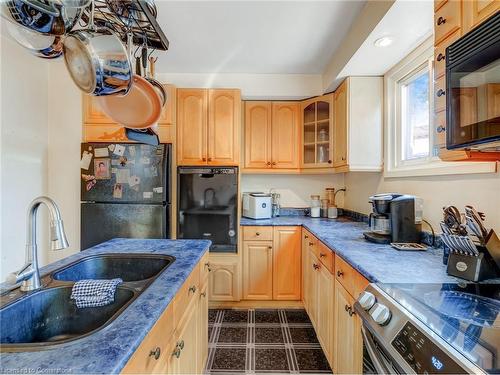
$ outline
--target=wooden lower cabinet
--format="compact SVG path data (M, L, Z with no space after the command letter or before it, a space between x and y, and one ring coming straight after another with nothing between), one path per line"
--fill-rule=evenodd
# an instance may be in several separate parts
M287 227L274 227L273 236L273 269L272 273L273 281L273 300L300 300L301 296L301 227L295 226L289 226Z
M330 364L333 365L333 356L334 324L334 277L326 267L321 264L319 270L316 271L317 285L317 307L316 316L317 334L326 356Z
M363 345L361 334L361 322L359 317L353 313L353 309L354 299L336 279L335 281L334 328L334 350L333 354L334 358L333 367L334 373L339 374L358 374L362 373Z
M243 299L248 300L273 300L273 241L243 241Z
M208 281L207 277L199 277L204 274L200 271L200 264L198 264L165 311L158 320L122 370L122 374L201 374L206 362L208 350L208 302L207 298ZM204 261L205 256L200 263Z
M244 235L243 246L243 300L276 300L301 301L301 226L281 226L279 227L244 227L242 231ZM253 240L244 240L249 238Z
M210 269L211 269L209 281L209 301L217 302L218 301L239 301L241 297L240 286L240 259L238 255L218 255L210 255Z

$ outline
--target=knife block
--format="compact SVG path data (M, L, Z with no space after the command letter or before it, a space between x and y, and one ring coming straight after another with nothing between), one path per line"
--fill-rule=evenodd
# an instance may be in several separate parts
M479 247L477 248L480 252L479 256L472 256L460 254L454 252L450 252L448 260L447 273L450 275L455 276L470 281L476 282L488 279L499 277L500 273L498 268L489 253Z

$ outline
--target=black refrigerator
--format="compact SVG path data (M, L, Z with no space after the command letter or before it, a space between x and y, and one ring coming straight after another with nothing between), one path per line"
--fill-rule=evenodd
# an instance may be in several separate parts
M171 144L161 144L156 146L134 143L81 143L81 251L102 242L115 238L170 238L171 184Z

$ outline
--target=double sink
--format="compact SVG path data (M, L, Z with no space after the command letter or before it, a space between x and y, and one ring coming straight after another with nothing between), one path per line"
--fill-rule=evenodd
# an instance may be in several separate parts
M17 289L0 296L0 351L5 352L44 350L90 335L103 328L115 319L175 260L172 256L165 255L132 253L134 254L111 254L88 256L54 271L42 279L43 288L30 293L24 293ZM76 281L87 279L112 279L121 278L123 282L116 290L114 302L106 306L91 308L78 308L70 298L73 286Z

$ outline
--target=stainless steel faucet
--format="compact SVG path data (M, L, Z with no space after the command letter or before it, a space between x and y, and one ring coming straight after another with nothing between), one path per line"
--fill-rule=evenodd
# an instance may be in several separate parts
M16 283L23 282L20 289L23 291L32 291L40 288L41 286L38 263L38 252L36 236L37 234L37 212L40 205L45 204L49 210L50 218L50 241L52 250L61 250L70 246L66 237L59 209L54 201L49 197L41 196L34 199L28 207L27 218L26 264L16 274Z

